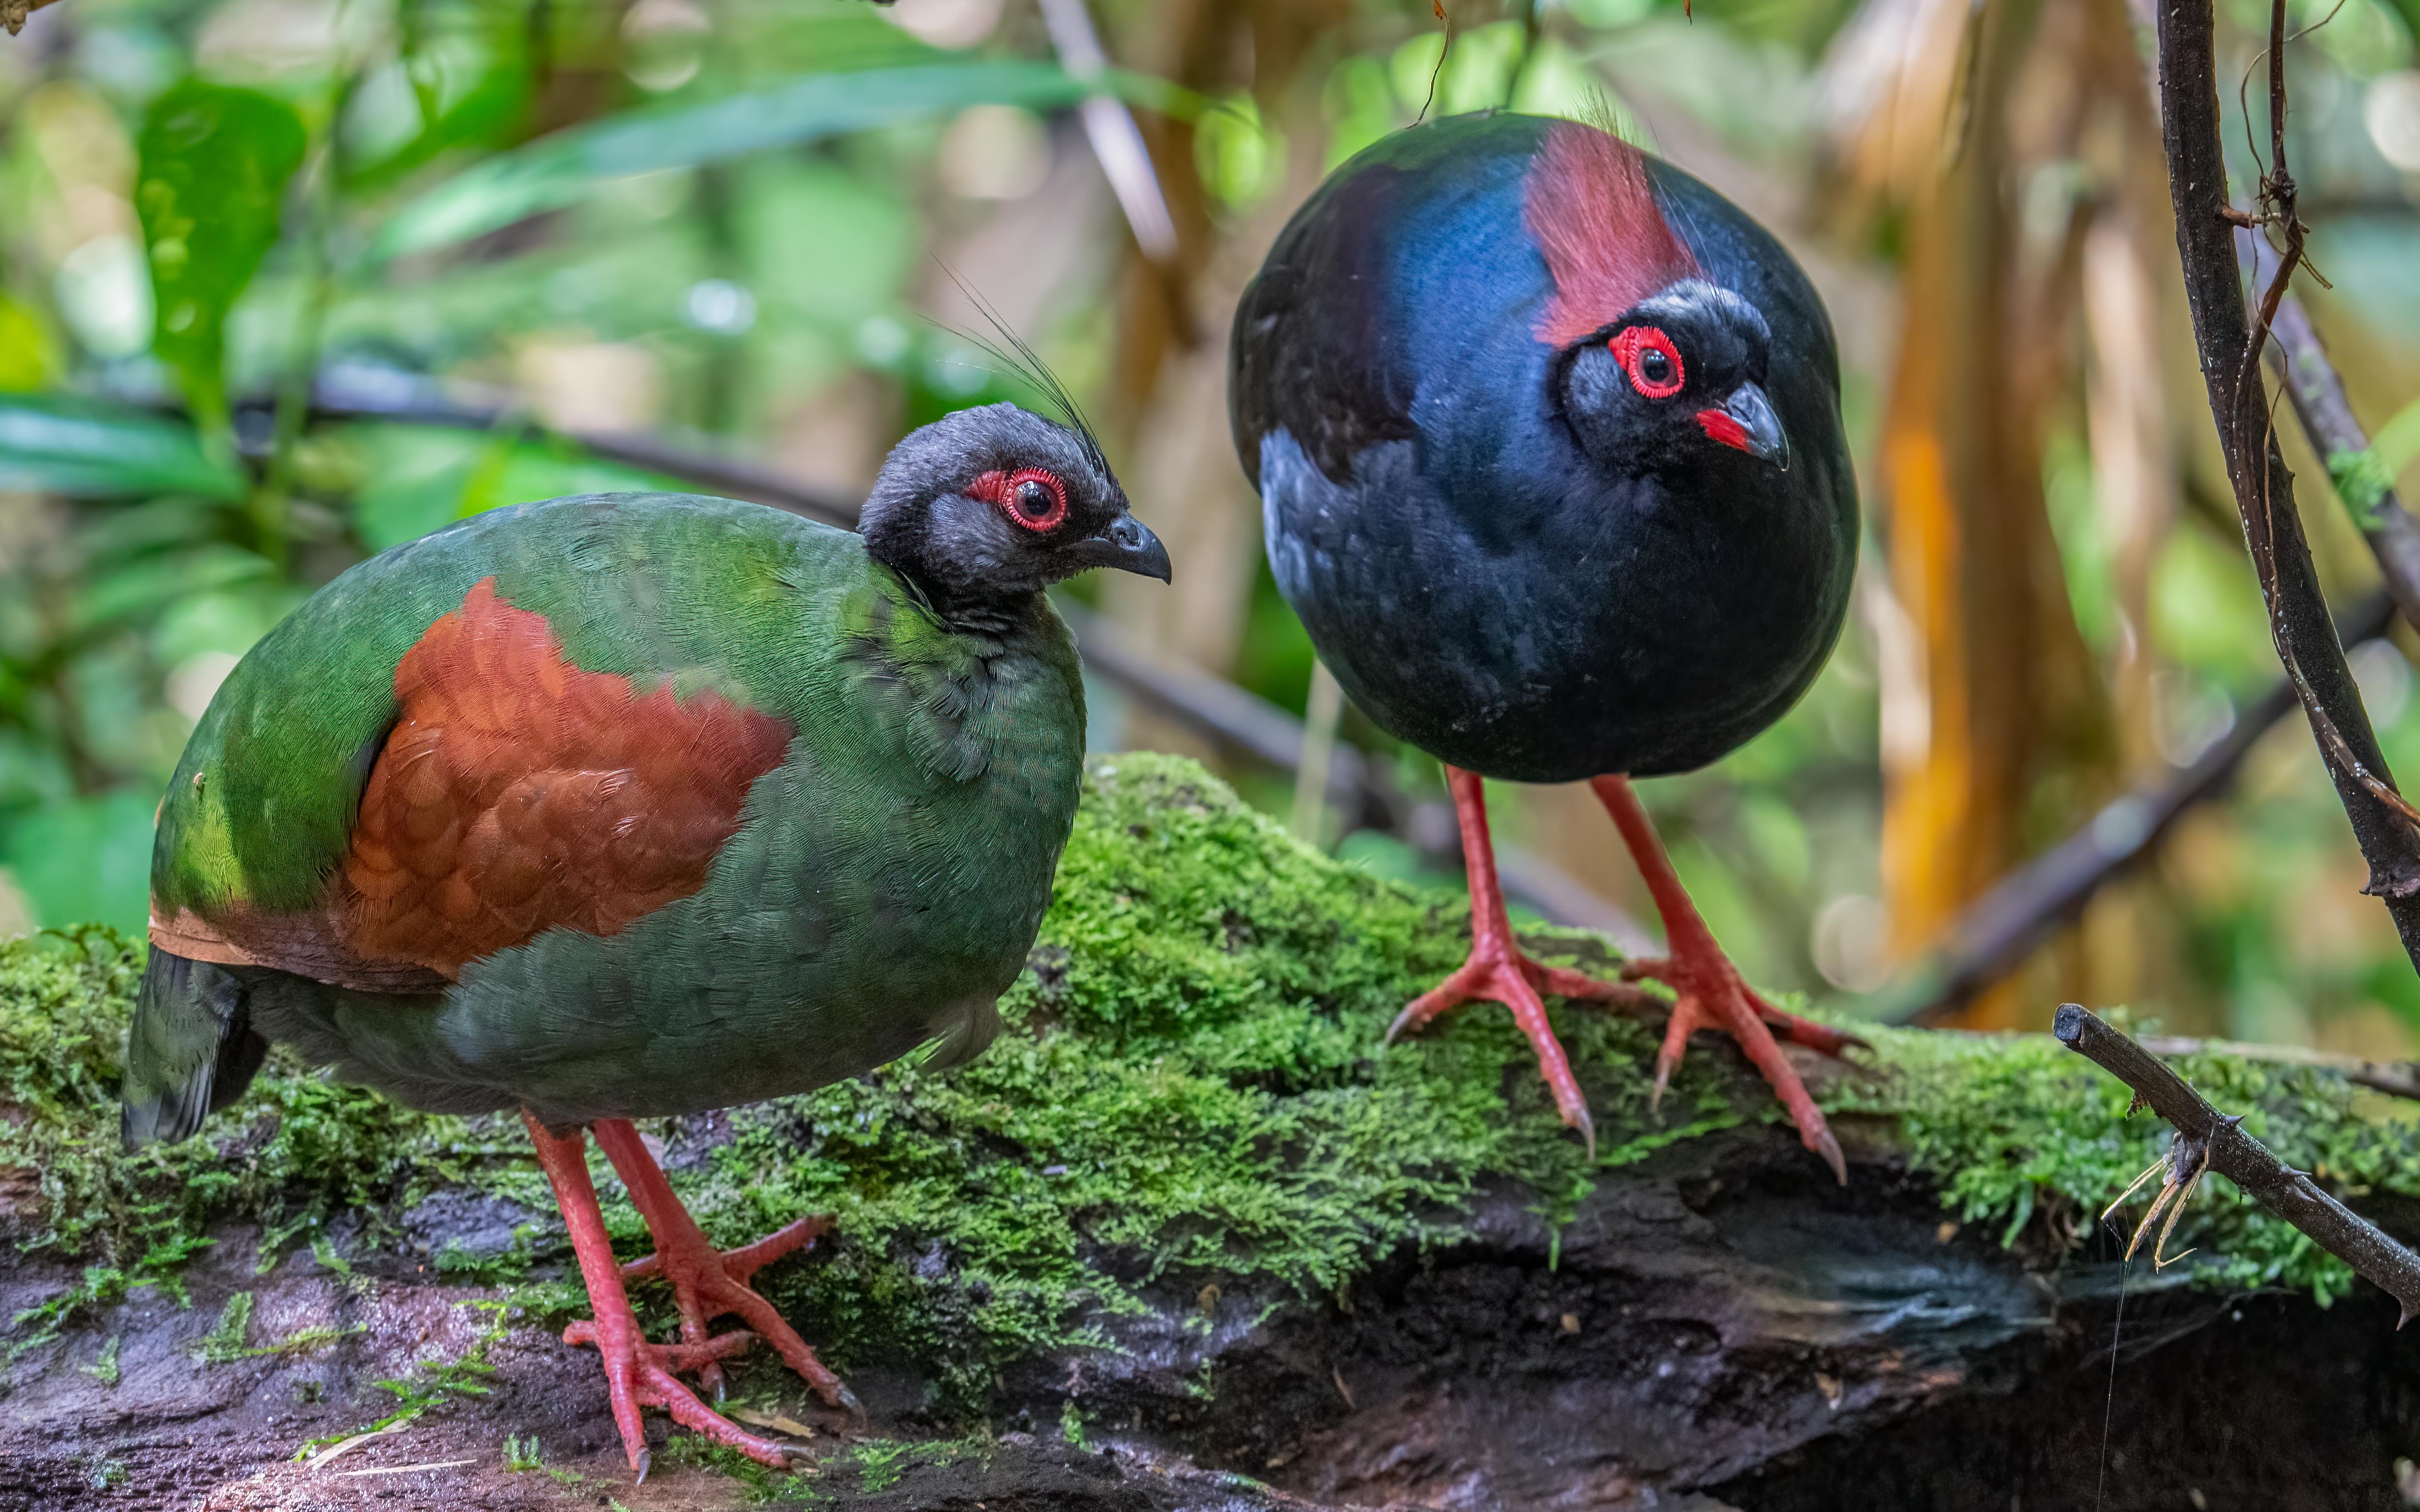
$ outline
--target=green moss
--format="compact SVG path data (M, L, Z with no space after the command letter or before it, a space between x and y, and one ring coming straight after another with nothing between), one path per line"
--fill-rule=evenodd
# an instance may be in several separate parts
M733 1448L693 1434L676 1436L667 1443L660 1457L667 1465L690 1465L717 1472L737 1484L747 1504L806 1504L822 1499L809 1475L774 1470Z
M2395 472L2374 448L2356 451L2341 450L2329 454L2326 467L2340 499L2357 524L2366 531L2376 529L2378 505L2395 486Z
M2037 1213L2050 1213L2059 1227L2083 1230L2160 1155L2168 1127L2147 1110L2128 1115L2130 1089L2046 1036L1982 1036L1885 1030L1872 1034L1885 1073L1869 1083L1849 1078L1823 1103L1830 1111L1879 1113L1892 1117L1912 1165L1938 1181L1946 1203L1962 1221L1993 1224L2009 1242ZM2377 1192L2420 1193L2420 1108L2362 1093L2342 1078L2315 1068L2201 1053L2171 1063L2216 1106L2244 1116L2244 1128L2290 1165L2310 1171L2355 1202ZM2349 1268L2215 1175L2207 1179L2179 1227L2171 1254L2191 1245L2196 1280L2224 1288L2284 1287L2309 1290L2323 1304L2350 1290L2353 1278ZM2138 1219L2156 1182L2112 1222Z
M206 1364L226 1364L253 1354L248 1345L248 1336L255 1298L251 1291L238 1291L227 1297L214 1329L199 1342L195 1350L196 1357Z
M813 1258L767 1272L767 1288L837 1366L914 1360L936 1380L939 1407L976 1414L1001 1366L1036 1350L1098 1341L1155 1287L1256 1277L1261 1295L1334 1292L1385 1255L1460 1239L1467 1197L1483 1181L1525 1188L1550 1223L1569 1217L1601 1174L1671 1143L1777 1114L1762 1085L1707 1046L1688 1057L1657 1120L1645 1108L1654 1036L1628 1020L1566 1008L1555 1017L1599 1127L1596 1166L1557 1120L1528 1047L1504 1012L1468 1011L1418 1041L1388 1048L1381 1035L1402 1003L1458 964L1467 943L1463 899L1383 880L1299 845L1189 762L1132 754L1096 762L1032 966L1001 1004L1007 1032L975 1063L939 1074L904 1064L816 1093L733 1111L723 1142L672 1175L716 1241L738 1243L806 1211L834 1215ZM134 1284L173 1284L182 1259L230 1222L260 1227L264 1259L300 1246L341 1265L316 1225L342 1210L380 1215L441 1184L468 1183L546 1211L552 1206L514 1121L413 1115L275 1057L249 1096L187 1144L127 1158L116 1150L116 1063L139 956L111 935L94 932L0 947L0 1168L39 1172L40 1211L26 1242L88 1262L86 1279L20 1321L17 1348ZM2123 1089L2048 1041L1883 1032L1875 1074L1836 1078L1827 1106L1885 1118L1959 1217L2016 1230L2036 1212L2096 1211L2151 1160L2161 1128L2149 1115L2123 1119ZM2317 1072L2206 1057L2187 1071L2287 1157L2344 1183L2420 1192L2412 1125L2364 1117L2341 1084ZM2190 1216L2208 1277L2343 1290L2342 1269L2226 1192ZM525 1284L529 1265L564 1257L551 1220L501 1257L441 1255L442 1270L507 1284L524 1316L580 1311L576 1280ZM1559 960L1603 971L1611 960L1591 935L1545 930L1531 944ZM643 1227L605 1179L608 1224L627 1254L648 1248Z
M88 1260L80 1283L14 1319L8 1358L48 1338L70 1314L139 1287L162 1286L181 1296L178 1273L213 1228L231 1220L261 1226L264 1259L309 1238L327 1218L343 1211L377 1212L426 1191L526 1165L526 1139L508 1119L460 1120L417 1114L326 1081L283 1055L276 1056L240 1106L215 1119L203 1137L127 1156L119 1148L116 1106L118 1068L132 996L140 978L141 948L98 927L0 943L0 1170L34 1188L16 1214L20 1247Z
M1502 1012L1462 1014L1440 1033L1388 1049L1381 1036L1401 1004L1457 964L1466 945L1460 900L1384 883L1297 844L1188 762L1131 755L1096 763L1031 971L1001 1004L1010 1030L977 1062L937 1077L902 1068L735 1116L732 1139L683 1193L719 1239L737 1239L803 1211L833 1212L840 1242L830 1263L789 1272L790 1298L841 1360L908 1357L931 1362L959 1402L979 1400L999 1363L1140 1308L1140 1290L1158 1277L1202 1272L1261 1277L1308 1294L1336 1289L1384 1253L1459 1237L1461 1203L1483 1175L1501 1173L1558 1197L1586 1184L1587 1157L1559 1126L1524 1041ZM1649 1119L1638 1067L1653 1047L1638 1025L1575 1011L1559 1021L1598 1121L1603 1165L1620 1164L1675 1135L1740 1121L1733 1082L1696 1057L1666 1103L1670 1127ZM1571 953L1604 960L1596 941L1572 934Z

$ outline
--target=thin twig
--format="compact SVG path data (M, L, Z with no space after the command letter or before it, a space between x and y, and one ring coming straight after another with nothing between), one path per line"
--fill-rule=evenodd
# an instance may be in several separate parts
M2056 929L2071 921L2101 887L2147 856L2183 811L2224 792L2235 770L2260 737L2300 702L2298 689L2287 679L2247 707L2226 735L2170 779L2111 802L2066 840L2006 877L1963 910L1946 933L1948 944L1902 978L1903 985L1884 999L1883 1015L1894 1022L1925 1024L1952 1012L2016 966ZM2378 561L2388 592L2337 621L2338 639L2348 648L2386 634L2395 612L2420 630L2420 527L2375 460L2369 437L2353 414L2340 380L2298 299L2288 291L2275 306L2270 352L2311 446L2323 458ZM2273 287L2281 260L2261 231L2264 220L2253 210L2232 206L2226 211L2254 287Z
M2340 495L2375 556L2388 589L2406 622L2420 630L2420 523L2403 505L2390 477L2373 456L2370 438L2353 413L2343 384L2299 299L2289 292L2278 306L2272 328L2273 343L2270 355L2313 451L2322 458ZM2239 233L2238 243L2256 285L2271 282L2278 255L2265 238L2248 231Z
M2211 0L2161 0L2158 9L2161 114L2180 257L2204 381L2282 666L2292 682L2370 871L2366 890L2382 897L2412 961L2420 964L2420 834L2396 793L2329 619L2293 496L2292 481L2276 448L2257 356L2284 291L2282 276L2264 295L2258 334L2247 319L2233 241L2235 215L2227 202L2214 59L2214 15ZM2271 59L2272 157L2261 197L2266 222L2285 227L2280 275L2300 261L2301 231L2284 152L2285 82L2281 56ZM2272 46L2283 54L2283 0L2273 6Z
M2274 454L2273 406L2262 396L2257 376L2259 359L2295 270L2303 264L2307 228L2297 214L2296 186L2287 163L2286 117L2288 103L2284 72L2286 0L2273 0L2271 41L2266 52L2270 73L2271 166L2261 178L2258 213L2246 217L2224 206L2221 218L2237 226L2280 226L2285 242L2246 340L2228 401L2239 418L2248 398L2257 401L2263 416L2262 447ZM2285 670L2300 695L2319 747L2332 766L2364 787L2372 797L2420 826L2420 813L2380 776L2383 762L2366 762L2344 736L2335 714L2309 686L2293 638L2281 624L2273 624L2273 636ZM2275 491L2283 471L2282 464L2262 472L2258 510L2244 512L2248 541L2274 622L2280 614L2275 584Z
M2218 1171L2271 1211L2397 1299L2401 1308L2398 1326L2420 1311L2420 1257L2349 1210L2304 1173L2289 1168L2241 1128L2242 1118L2223 1116L2164 1063L2129 1037L2077 1004L2059 1008L2053 1033L2062 1043L2097 1063L2133 1089L2137 1098L2178 1130L2179 1145L2170 1156L2170 1178L2188 1180L2202 1168Z
M1412 125L1417 126L1424 121L1428 111L1435 100L1436 87L1444 65L1450 54L1453 38L1452 22L1442 0L1431 0L1435 20L1441 24L1443 39L1439 55L1432 69L1422 105Z

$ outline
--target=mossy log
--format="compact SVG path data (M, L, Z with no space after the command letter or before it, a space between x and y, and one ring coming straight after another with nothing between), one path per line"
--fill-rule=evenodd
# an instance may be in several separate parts
M1192 764L1134 754L1095 762L1053 909L989 1054L945 1074L903 1064L816 1094L654 1126L677 1188L719 1242L737 1242L809 1211L833 1214L830 1236L759 1282L869 1404L865 1427L824 1415L768 1361L743 1361L727 1410L770 1430L808 1434L814 1472L786 1477L671 1443L644 1488L623 1469L593 1355L559 1341L582 1304L558 1220L514 1122L414 1115L282 1059L194 1141L129 1158L116 1152L116 1067L140 951L100 931L0 946L0 1508L715 1508L782 1500L865 1508L2044 1508L2133 1507L2398 1508L2396 1458L2420 1453L2420 1360L2383 1298L2217 1181L2183 1223L2183 1263L2122 1271L2090 1216L2152 1159L2163 1131L2112 1081L2046 1040L1882 1032L1846 1066L1800 1057L1853 1162L1845 1190L1799 1145L1737 1053L1702 1037L1656 1115L1646 1104L1657 1025L1558 1004L1558 1023L1599 1123L1595 1161L1560 1125L1508 1015L1475 1009L1417 1042L1382 1046L1388 1017L1466 949L1463 901L1383 882L1298 845ZM2375 1218L2405 1234L2420 1211L2420 1132L2400 1104L2309 1069L2210 1055L2180 1063L2208 1096ZM1585 969L1615 964L1594 936L1540 930L1532 949ZM628 1254L647 1243L599 1161L609 1219Z

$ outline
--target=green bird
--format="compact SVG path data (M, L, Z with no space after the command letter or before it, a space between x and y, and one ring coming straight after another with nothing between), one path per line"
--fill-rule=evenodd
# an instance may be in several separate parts
M151 951L130 1036L123 1097L126 1143L181 1138L240 1094L274 1041L413 1108L456 1113L520 1109L567 1224L595 1316L566 1332L602 1354L613 1412L634 1471L645 1474L643 1405L776 1466L785 1451L712 1412L675 1373L721 1388L720 1362L761 1335L833 1406L855 1406L845 1386L748 1283L756 1268L812 1241L822 1221L807 1217L743 1250L714 1251L628 1122L807 1091L928 1046L938 1065L980 1053L1036 934L1078 801L1085 719L1078 656L1044 589L1093 566L1170 578L1166 548L1137 518L1091 432L1001 404L957 412L906 438L887 459L854 534L760 506L688 495L623 494L560 499L486 513L359 564L321 589L254 648L221 687L189 743L159 811L151 886ZM656 1240L651 1257L616 1266L586 1169L582 1129L592 1129ZM625 1277L650 1273L673 1285L683 1342L647 1343L629 1310ZM727 1314L752 1329L710 1337L706 1323Z

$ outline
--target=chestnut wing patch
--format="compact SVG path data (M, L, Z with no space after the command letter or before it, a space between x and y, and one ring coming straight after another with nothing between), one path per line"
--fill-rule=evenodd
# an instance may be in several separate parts
M545 617L505 603L489 579L473 587L460 609L436 621L397 666L395 681L399 717L368 776L350 848L340 868L335 926L349 953L363 963L409 963L453 980L466 964L558 926L607 936L702 886L714 858L737 827L750 785L781 762L793 731L787 721L742 707L711 690L678 699L668 685L641 693L628 677L573 668Z

